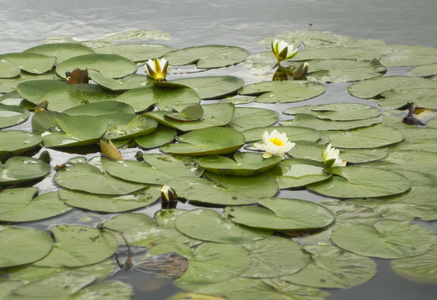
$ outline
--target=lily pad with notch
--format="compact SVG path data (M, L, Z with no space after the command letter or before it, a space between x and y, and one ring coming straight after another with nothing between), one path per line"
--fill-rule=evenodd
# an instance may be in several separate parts
M164 115L164 118L168 118L176 121L185 122L191 122L198 121L202 119L204 113L203 109L201 105L197 103L195 103L185 107L178 113L174 113L166 115Z

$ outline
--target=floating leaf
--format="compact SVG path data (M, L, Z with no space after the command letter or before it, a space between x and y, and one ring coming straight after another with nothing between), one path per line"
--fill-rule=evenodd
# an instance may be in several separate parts
M0 55L0 60L5 60L12 64L29 73L34 74L38 74L36 75L42 74L51 70L55 63L56 58L52 56L42 55L43 54L27 53L24 52L20 53L11 53Z
M244 81L240 78L233 76L207 76L203 77L196 77L177 79L170 82L187 86L193 89L200 97L200 98L205 100L221 98L225 96L233 94L244 85Z
M293 142L300 141L309 141L314 142L319 140L321 136L320 132L314 129L305 127L295 126L282 126L278 127L259 127L250 129L243 131L245 137L247 142L251 142L258 141L262 140L263 135L266 130L270 133L275 129L280 132L286 134L289 140Z
M39 75L29 74L31 73L26 73L22 72L19 76L12 78L0 78L0 92L3 93L7 93L15 91L18 85L23 82L35 80L54 80L58 79L57 75L53 72L47 72L43 74Z
M381 63L389 67L411 66L420 65L425 65L437 62L437 50L433 48L422 47L418 46L404 45L385 45L377 48L376 50L381 51L382 55Z
M43 177L47 175L50 171L50 166L46 163L44 161L29 157L20 156L16 156L9 159L3 164L1 168L0 181L0 185L10 185L35 180Z
M62 62L65 60L76 56L95 53L92 49L84 45L79 44L75 43L51 43L47 44L43 44L28 49L23 52L28 53L35 53L50 56L56 57L56 65Z
M5 105L0 105L0 128L10 127L11 126L16 125L23 122L27 119L29 115L29 111L28 110L24 108L19 106Z
M129 139L134 138L140 136L146 135L154 131L158 125L157 121L154 120L143 115L140 115L133 118L129 123L108 128L103 138L108 140Z
M177 133L174 129L159 125L156 129L156 130L151 133L147 135L136 137L135 136L135 141L138 145L139 146L145 149L148 149L158 147L164 145L173 141L176 136Z
M437 64L429 64L431 65L426 65L417 67L413 69L408 72L408 75L424 77L429 77L435 75L437 75Z
M21 69L17 66L4 59L1 59L0 57L0 78L12 78L17 76L20 75L21 71Z
M8 156L14 154L16 155L22 153L38 146L42 141L41 136L37 134L14 130L8 131L0 131L0 156Z
M382 55L379 51L370 49L364 49L345 47L338 47L332 46L330 47L326 47L311 49L299 52L293 59L295 61L321 60L346 60L371 61L374 59L380 59ZM310 62L311 68L313 62Z
M294 115L298 113L311 114L322 120L341 121L346 121L361 120L378 117L381 114L378 108L366 105L353 103L333 103L329 104L317 105L309 106L305 106L288 109L283 112L286 114L290 114Z
M151 86L155 81L149 77L145 75L136 74L132 74L122 78L123 79L114 79L104 76L99 72L95 70L89 70L89 75L91 80L97 84L109 90L117 92L121 92L129 90L146 86Z
M122 102L114 101L106 101L102 102L95 102L81 105L73 107L64 111L65 114L72 116L78 115L101 116L125 113L134 115L135 112L131 106L126 104Z
M97 48L95 50L96 53L103 54L117 54L125 57L135 62L141 62L156 58L164 55L168 52L172 50L172 48L168 46L160 45L156 44L136 43L131 43L129 44L114 44Z
M171 113L173 114L164 115L165 118L169 118L173 120L184 122L190 122L199 121L203 116L204 111L203 110L202 106L200 104L194 103L183 108L180 113Z
M261 108L243 107L236 107L234 117L229 124L231 127L239 131L243 131L254 128L272 125L278 121L278 113L275 111Z
M46 93L51 91L55 89L63 88L67 86L67 84L65 81L57 80L50 80L31 80L20 83L17 87L17 92L25 99L37 105L41 102L41 97Z
M375 149L341 149L340 154L341 158L348 162L349 163L357 164L371 162L376 161L382 159L387 156L389 152L388 148L377 148Z
M130 300L133 293L133 290L131 286L127 284L120 281L107 281L99 283L88 286L81 290L73 296L75 300L97 299L118 300Z

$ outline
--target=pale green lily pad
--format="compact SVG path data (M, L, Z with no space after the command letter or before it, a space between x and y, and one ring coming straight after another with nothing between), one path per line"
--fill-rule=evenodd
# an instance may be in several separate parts
M147 117L143 115L140 115L133 118L129 123L117 126L109 127L103 137L105 139L112 140L125 139L129 139L134 138L140 136L146 135L152 132L157 128L158 124L156 120Z
M171 51L164 56L168 60L171 65L177 66L195 63L198 68L205 69L225 67L237 64L243 61L248 57L249 53L245 50L239 47L234 46L216 45L206 45L202 46L190 47Z
M381 113L379 108L374 107L366 105L353 103L334 103L330 104L317 105L309 106L305 106L287 109L283 112L286 114L294 115L298 113L311 114L322 120L341 121L346 121L361 120L378 117Z
M437 49L418 46L404 45L385 45L375 49L382 53L381 63L389 67L413 66L420 65L424 65L431 64L437 62Z
M358 164L371 162L380 160L387 156L389 152L389 148L378 148L374 149L340 149L340 157L349 163Z
M307 141L314 142L320 140L321 134L319 131L312 128L296 126L281 126L275 127L264 127L254 128L243 131L245 137L247 142L251 142L258 141L262 140L264 132L267 131L270 133L275 129L281 133L285 133L291 142L303 141Z
M212 104L202 105L204 113L203 117L200 121L190 122L182 122L166 118L165 115L172 113L171 111L155 111L144 114L156 120L161 124L171 128L183 131L188 131L209 128L217 126L224 126L231 122L234 115L235 107L232 103L218 103Z
M89 78L97 84L109 90L117 92L121 92L141 87L147 86L151 86L156 81L145 75L135 74L129 75L121 79L115 79L109 78L104 76L99 72L95 70L88 70Z
M335 221L334 215L330 210L316 203L297 199L275 198L265 198L257 202L262 206L228 207L224 209L226 213L232 221L238 224L256 228L286 231L301 231L316 230L325 228Z
M27 188L17 188L4 190L0 192L0 220L4 222L28 222L48 218L62 214L71 210L72 208L61 202L56 191L39 195L35 197L38 189L34 187L29 187Z
M234 95L236 96L232 96L224 98L225 99L220 102L223 103L233 103L234 105L243 104L247 104L253 102L254 98L249 96L244 96Z
M212 156L202 157L197 160L201 167L211 172L224 175L245 176L250 176L264 172L273 167L283 159L277 155L267 159L263 159L261 155L254 153L250 153L236 152L233 159L223 156L216 155Z
M236 244L247 243L262 239L271 234L273 231L256 229L241 226L233 223L229 220L224 219L222 215L214 210L208 209L196 209L194 210L185 212L176 219L175 224L177 230L190 237L196 239L210 242Z
M71 296L71 299L78 300L86 300L90 299L101 300L129 300L133 294L133 288L129 285L123 282L119 281L107 281L99 283L88 286L81 290L77 293Z
M136 112L144 111L153 105L156 105L161 110L183 109L187 105L195 103L199 103L199 97L193 89L179 85L155 85L142 87L129 90L118 96L117 100L128 104L132 106Z
M173 141L176 136L177 132L174 129L159 125L156 129L156 130L151 133L147 135L141 136L135 138L135 142L142 148L147 149L155 148L169 143Z
M288 120L280 121L279 124L283 126L298 126L312 128L318 130L349 130L366 127L381 123L383 120L382 116L377 117L363 120L345 121L338 121L322 120L315 116L311 114L302 114L298 113L293 120Z
M370 168L366 168L355 166L349 166L347 167L339 167L331 168L330 170L333 174L339 176L334 176L327 180L309 185L307 188L314 192L331 197L338 198L351 198L374 197L379 197L400 194L409 190L411 186L409 180L404 176L394 171Z
M409 102L413 102L415 107L422 107L434 109L437 109L437 104L435 103L435 99L437 95L437 85L431 88L403 89L399 89L382 92L381 96L384 97L384 101L377 103L382 107L393 109L398 109L405 106ZM433 80L428 79L432 82Z
M65 81L57 80L51 80L48 79L44 80L31 80L20 83L17 87L17 92L25 99L37 105L42 102L41 97L46 93L51 91L55 89L63 88L67 86L67 84Z
M324 163L323 162L322 152L321 150L325 145L326 147L326 141L314 142L301 141L297 141L296 144L288 153L290 155L294 158L301 159L306 159Z
M237 150L246 142L243 134L231 128L211 127L213 128L207 128L195 130L182 135L175 138L181 143L170 144L160 148L163 152L175 154L190 155L205 155L224 154L231 153Z
M11 185L34 180L39 179L47 175L50 171L50 165L43 161L34 158L21 156L15 156L10 158L3 164L1 168L0 179L0 185Z
M365 61L371 61L374 59L380 59L382 55L379 51L371 49L365 49L345 47L322 47L299 52L292 60L297 61L322 60L342 60ZM312 66L312 61L310 63Z
M432 76L437 75L437 64L429 64L431 65L426 65L417 67L413 69L408 72L408 75L422 77L428 77Z
M0 128L10 127L11 126L19 124L25 121L29 116L29 112L28 110L24 108L19 106L5 105L0 105Z
M144 160L152 167L170 175L175 176L193 176L197 177L201 176L204 170L198 166L197 162L194 158L187 156L176 155L160 154L143 154Z
M50 228L56 242L50 253L47 256L35 263L36 266L59 267L76 267L94 264L104 260L109 257L117 250L118 244L116 239L112 233L106 231L88 227L73 225L57 225Z
M280 279L297 284L302 285L323 288L348 288L362 284L370 280L376 274L377 270L376 263L369 258L346 252L336 247L328 245L321 244L319 245L307 245L303 246L304 250L311 254L311 259L309 264L302 270L294 274L280 277Z
M427 128L421 128L419 129L414 127L412 128L403 128L398 130L404 134L405 138L403 142L390 147L390 151L407 150L426 151L433 152L437 152L437 129L431 128L425 127Z
M249 250L253 262L251 268L243 274L243 277L258 278L275 278L279 276L289 275L295 273L305 267L310 260L309 255L303 252L301 246L297 243L291 240L274 236L270 236L260 240L242 245Z
M325 89L324 84L302 81L274 81L270 82L260 82L247 85L241 88L237 93L244 95L258 95L254 101L264 103L284 103L301 101L316 97L324 93Z
M0 93L7 93L15 91L18 85L23 82L34 80L56 80L60 78L53 72L46 72L46 73L39 75L30 74L26 73L22 73L18 76L13 78L0 78Z
M0 57L0 78L12 78L17 76L20 75L21 71L21 69L17 66L4 59L1 59Z
M372 126L344 131L324 131L323 134L328 136L333 147L346 148L375 148L382 147L400 142L404 139L404 135L399 131L393 128L383 125L378 124Z
M233 76L206 76L204 77L197 77L178 79L170 82L180 84L190 87L200 96L200 98L205 100L221 98L225 96L233 94L244 85L243 79Z
M134 109L129 105L125 103L117 101L106 101L102 102L95 102L81 105L73 107L64 111L64 113L73 116L80 115L99 116L103 116L113 114L119 114L123 113L130 114L134 115L135 113Z
M124 181L117 179L106 174L96 167L87 163L80 163L64 168L57 172L54 178L56 183L63 187L68 189L96 194L109 195L123 195L132 193L144 188L145 186L141 184L137 184Z
M396 259L391 261L391 265L393 270L399 275L411 281L421 283L433 284L437 283L437 275L436 271L437 267L437 245L433 245L433 247L427 252L423 254L416 256L408 258Z
M158 200L160 196L160 189L156 187L150 187L131 194L118 196L113 196L97 195L63 189L59 190L59 198L67 204L71 206L93 211L112 213L128 211L140 208L143 208L152 204Z
M275 167L267 173L274 178L278 182L279 188L283 189L288 188L296 188L305 186L309 184L326 180L333 176L332 174L325 172L325 165L319 162L305 159L298 159L295 158L291 159L287 159L282 161Z
M28 49L23 52L28 53L34 53L46 55L56 57L56 65L62 62L65 60L76 56L95 53L92 49L84 45L79 44L75 43L51 43L47 44L43 44Z
M430 230L426 228L406 221L401 221L384 219L376 221L373 225L354 223L343 224L336 227L332 232L331 238L335 244L342 248L360 255L383 258L401 258L419 255L429 251L435 238L435 234Z
M0 131L0 156L8 156L13 154L16 155L22 153L38 146L39 146L42 141L41 135L26 132L22 131L12 130L10 131Z
M0 295L2 295L2 299L1 297L0 299L4 300L8 298L5 298L13 291L24 284L24 282L23 281L15 280L11 280L7 281L1 281L0 284Z
M199 121L203 116L203 109L201 105L196 103L187 106L183 108L180 112L176 113L172 113L164 116L165 118L169 118L173 120L185 122L190 122Z
M247 60L243 62L243 66L250 70L252 70L258 72L266 73L271 71L275 68L277 64L277 60L274 54L270 51L268 52L263 52L254 54L249 56Z
M414 187L433 187L437 186L437 176L435 175L414 171L402 170L397 170L395 171L403 175L410 180L411 186Z
M117 54L125 57L135 62L141 62L160 57L164 55L168 52L172 50L172 48L168 46L155 44L137 43L131 43L127 44L114 44L93 49L95 52L101 54Z
M17 266L27 264L39 260L47 255L51 250L53 246L53 241L49 234L43 231L33 229L13 227L9 227L0 231L0 254L0 267L3 268Z
M66 78L66 72L71 72L77 68L84 70L85 69L93 69L99 71L103 76L111 78L119 78L135 73L137 70L137 65L129 59L118 55L112 54L87 54L83 55L77 56L68 59L57 65L56 72L60 77Z
M45 73L51 70L55 63L56 58L52 56L49 56L41 54L27 53L24 52L20 53L11 53L0 55L0 60L5 60L18 67L22 70L32 74L36 74L37 75Z
M239 131L243 131L258 127L268 126L274 124L278 121L279 117L278 111L270 110L261 108L249 107L236 107L233 119L228 125Z

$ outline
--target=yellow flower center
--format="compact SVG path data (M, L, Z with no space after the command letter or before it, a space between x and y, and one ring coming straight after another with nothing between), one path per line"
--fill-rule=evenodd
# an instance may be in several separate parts
M283 146L285 145L283 141L279 138L275 137L274 138L270 138L269 141L273 143L274 145L279 146Z

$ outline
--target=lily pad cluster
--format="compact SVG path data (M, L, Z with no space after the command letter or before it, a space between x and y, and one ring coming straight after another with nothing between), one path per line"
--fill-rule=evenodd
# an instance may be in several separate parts
M131 285L116 279L151 265L154 272L163 271L177 287L188 291L173 298L201 295L231 299L325 299L329 288L349 288L368 282L378 272L373 258L390 259L394 271L407 279L435 283L437 237L429 228L412 222L417 218L425 222L437 220L437 207L433 197L437 183L437 135L434 122L437 81L427 77L435 76L437 50L414 46L388 45L378 40L359 40L329 32L302 31L284 32L260 42L269 44L274 40L282 40L299 49L296 55L278 65L274 52L250 54L247 50L232 45L207 45L176 49L167 45L120 41L134 37L147 37L151 32L130 31L94 41L43 44L21 52L0 55L0 149L1 166L0 219L0 292L8 299L21 299L37 294L49 299L53 295L77 299L110 295L112 299L129 299L135 290ZM284 135L295 145L286 153L265 158L254 144L262 143L264 134L274 130ZM146 75L143 65L147 60L156 58L169 60L167 80L156 81ZM356 102L324 101L326 86L353 81L346 89ZM322 150L329 144L338 149L347 167L331 167L325 164ZM164 184L174 189L180 208L164 209L161 188ZM250 84L244 83L248 79L222 73L240 64L248 68ZM418 66L403 76L383 76L389 67ZM68 217L76 213L100 220L82 226ZM291 75L305 61L310 68L305 77L295 81ZM61 162L45 158L43 154L47 149L70 157ZM49 181L55 188L48 192L39 190L39 180ZM145 250L137 262L131 260L134 247ZM126 263L119 263L123 247L128 249Z

